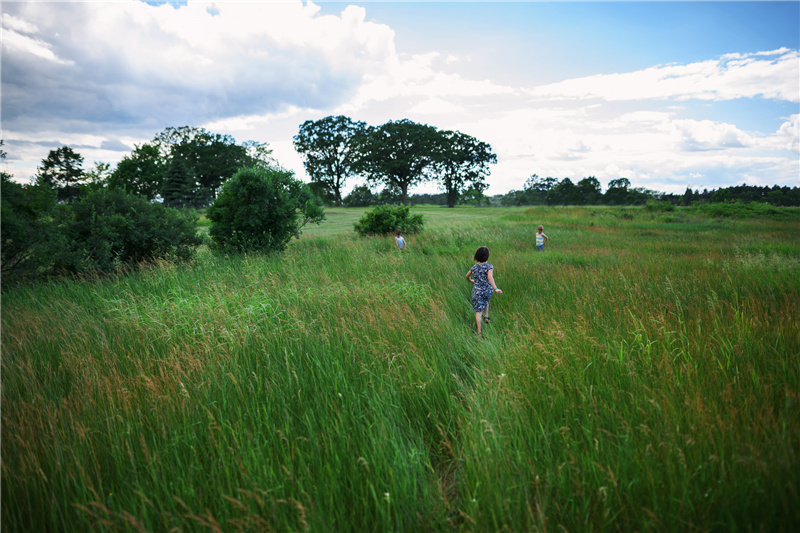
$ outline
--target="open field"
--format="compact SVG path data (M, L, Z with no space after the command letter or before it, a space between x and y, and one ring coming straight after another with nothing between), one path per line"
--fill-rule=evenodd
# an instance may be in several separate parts
M800 215L783 221L704 219L682 212L652 213L636 208L423 208L427 230L409 237L410 251L398 253L391 238L359 238L351 227L364 210L329 209L327 223L311 228L281 256L217 257L204 251L191 266L154 266L136 274L96 281L62 281L2 294L2 531L561 531L797 531L800 520ZM477 338L465 274L477 246L488 245L501 295L494 295L485 339ZM539 223L550 237L547 252L535 253L532 238Z

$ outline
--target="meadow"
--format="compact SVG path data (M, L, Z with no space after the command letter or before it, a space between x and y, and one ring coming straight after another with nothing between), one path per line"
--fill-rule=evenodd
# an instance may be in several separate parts
M226 257L204 251L189 265L160 264L103 279L67 280L8 290L2 297L2 531L797 531L800 519L800 210L780 220L711 218L687 211L649 212L643 208L413 208L425 215L426 230L409 238L409 252L399 253L390 237L359 238L351 228L364 209L328 209L326 223L310 228L281 255ZM489 245L497 283L504 293L493 296L484 338L477 337L466 274L479 245ZM539 223L551 238L544 253L534 251L533 236Z

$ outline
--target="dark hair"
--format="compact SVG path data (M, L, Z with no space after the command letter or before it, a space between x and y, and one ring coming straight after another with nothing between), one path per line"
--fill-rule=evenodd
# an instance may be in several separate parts
M475 251L474 260L481 263L487 261L489 257L489 251L488 247L482 246Z
M400 229L396 229L395 233L399 236L401 234L401 230Z

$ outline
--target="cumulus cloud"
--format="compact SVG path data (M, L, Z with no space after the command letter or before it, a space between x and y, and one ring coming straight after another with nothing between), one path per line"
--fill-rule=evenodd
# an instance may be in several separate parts
M364 9L350 6L338 16L320 16L314 3L254 2L219 3L191 2L177 8L165 4L157 7L138 2L4 3L2 73L4 126L9 130L32 130L52 120L70 121L70 127L91 131L113 124L159 129L165 124L195 124L224 117L271 112L290 106L330 108L344 101L360 86L362 77L394 57L393 31L386 26L366 21Z

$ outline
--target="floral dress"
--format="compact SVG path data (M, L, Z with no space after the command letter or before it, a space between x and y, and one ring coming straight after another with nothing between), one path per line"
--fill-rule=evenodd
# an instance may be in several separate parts
M487 308L490 299L494 291L488 279L488 272L493 269L493 265L486 263L477 263L470 269L473 278L475 282L473 286L472 295L472 304L475 312L480 312Z

